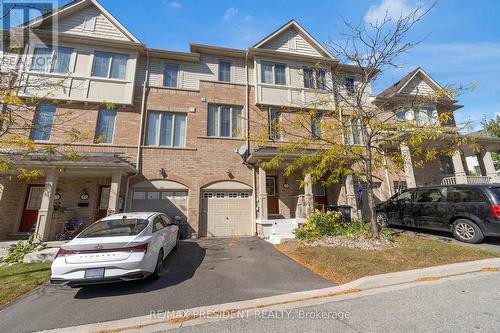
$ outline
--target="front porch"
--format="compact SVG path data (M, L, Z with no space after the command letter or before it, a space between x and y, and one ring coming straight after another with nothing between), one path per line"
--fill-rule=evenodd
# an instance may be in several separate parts
M14 155L2 156L11 162L12 166L10 173L0 175L0 239L16 239L25 238L30 233L35 233L36 238L45 241L55 239L55 235L62 231L64 223L74 219L82 221L85 227L97 219L119 211L123 207L126 175L134 172L135 168L119 156L112 154L85 154L80 161L69 161L60 156L49 156L38 155L34 156ZM15 171L20 168L40 171L42 175L35 179L20 180Z

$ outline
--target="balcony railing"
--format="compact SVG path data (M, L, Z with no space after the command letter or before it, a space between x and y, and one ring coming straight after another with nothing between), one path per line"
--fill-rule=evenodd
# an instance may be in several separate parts
M467 179L467 183L465 184L487 184L491 183L491 181L490 177L486 176L467 176L466 179ZM457 181L455 176L451 176L453 177L444 177L441 184L444 185L453 185L457 184Z

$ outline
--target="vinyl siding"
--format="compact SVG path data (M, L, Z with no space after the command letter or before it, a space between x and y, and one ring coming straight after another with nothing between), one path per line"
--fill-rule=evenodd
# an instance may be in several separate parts
M7 72L15 68L15 67L17 60L17 54L7 51L8 46L4 46L2 42L0 42L0 72Z
M426 95L433 94L434 92L433 88L430 87L421 77L417 76L416 76L406 85L402 91L403 94L422 95Z
M284 31L280 34L272 39L262 46L263 49L267 49L282 52L292 53L310 56L322 56L311 44L306 41L302 35L298 33L295 29L291 28ZM293 38L295 39L296 48L294 49L290 48L289 44L289 40Z
M90 6L78 12L62 19L58 22L60 32L64 33L97 37L118 40L130 41L130 39L125 35L94 6ZM83 31L83 24L86 17L95 17L96 19L94 31Z

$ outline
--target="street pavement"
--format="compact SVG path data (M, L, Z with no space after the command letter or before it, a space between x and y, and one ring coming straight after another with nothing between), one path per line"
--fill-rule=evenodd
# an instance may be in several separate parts
M313 306L268 312L255 313L247 318L224 320L194 326L182 327L168 332L194 333L199 332L340 332L426 332L500 332L500 273L482 273L449 280L438 281L401 290L397 288L392 291Z
M13 332L20 333L135 317L148 314L152 311L176 310L208 305L218 304L329 287L333 284L310 271L276 250L271 244L255 237L248 238L191 240L180 242L177 250L169 255L164 264L165 268L161 279L157 281L146 280L77 288L46 286L39 289L0 311L0 332Z

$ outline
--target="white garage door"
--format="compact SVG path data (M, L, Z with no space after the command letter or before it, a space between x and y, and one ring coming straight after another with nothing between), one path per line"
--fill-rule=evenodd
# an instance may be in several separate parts
M165 213L171 217L179 216L185 219L187 212L188 191L182 190L171 191L169 190L162 191L156 190L135 190L133 195L132 210L134 212L161 212Z
M206 228L206 232L207 236L225 236L248 235L252 235L251 208L251 191L203 191L203 218Z

